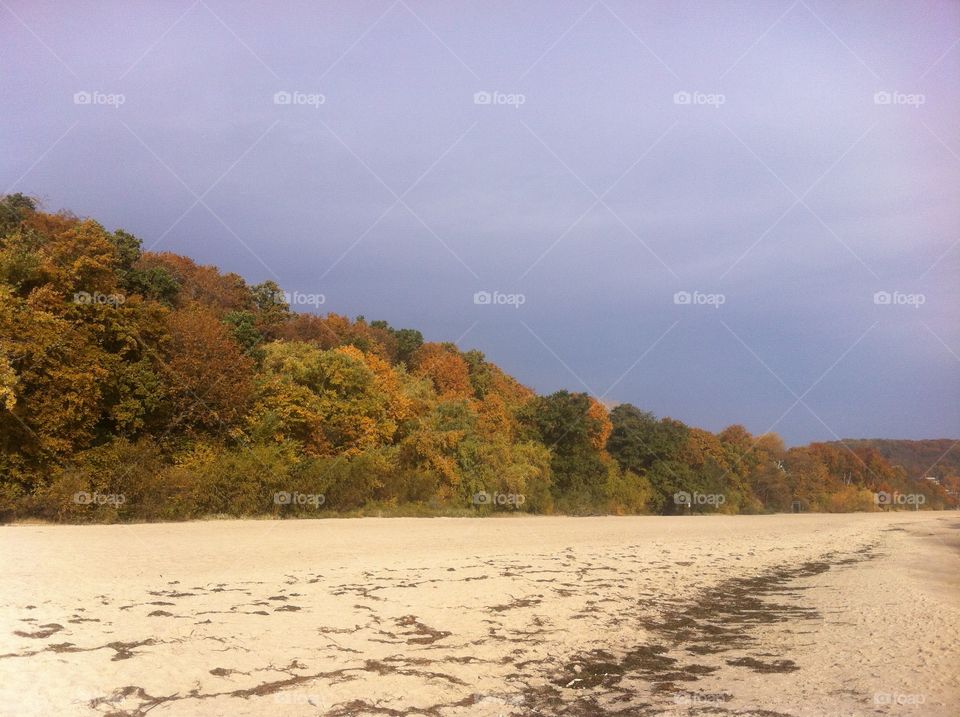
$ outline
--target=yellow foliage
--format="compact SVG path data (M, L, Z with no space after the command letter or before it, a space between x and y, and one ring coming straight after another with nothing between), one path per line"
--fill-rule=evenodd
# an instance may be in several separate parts
M605 406L591 396L590 401L590 406L587 412L587 416L595 422L596 429L591 435L590 441L594 448L599 451L604 449L608 439L612 431L612 424L607 410Z

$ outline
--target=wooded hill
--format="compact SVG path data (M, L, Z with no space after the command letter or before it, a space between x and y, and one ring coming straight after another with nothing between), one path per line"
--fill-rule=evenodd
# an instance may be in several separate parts
M906 440L892 439L846 439L842 442L853 448L874 449L891 464L902 466L910 477L918 479L931 476L941 479L960 476L960 441L955 439ZM838 442L830 445L840 445Z
M923 495L923 509L956 503L941 486L912 477L883 456L882 446L818 444L787 450L776 435L753 436L736 424L716 434L624 404L610 411L589 395L564 391L539 397L474 350L463 351L451 343L426 343L419 331L332 313L323 316L291 312L280 287L272 282L255 284L176 254L143 252L137 237L67 213L46 213L23 194L0 198L0 515L6 520L31 517L65 521L164 520L220 515L486 514L495 511L591 513L783 512L796 504L805 510L877 510L874 491Z

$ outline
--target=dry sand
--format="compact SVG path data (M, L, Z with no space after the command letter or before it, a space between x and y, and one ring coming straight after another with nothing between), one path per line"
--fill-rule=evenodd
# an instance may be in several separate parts
M903 513L889 514L602 518L374 519L311 521L241 521L119 526L13 526L0 529L3 583L0 593L0 712L4 715L431 715L768 715L959 715L958 650L960 631L960 513Z

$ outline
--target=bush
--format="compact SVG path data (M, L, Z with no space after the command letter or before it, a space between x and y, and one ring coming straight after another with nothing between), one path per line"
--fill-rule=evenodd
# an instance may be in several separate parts
M873 492L853 485L846 485L825 497L823 506L826 511L833 513L877 510Z
M249 446L227 449L214 455L198 466L183 465L178 472L182 477L178 482L186 485L185 502L194 517L222 514L237 516L250 516L280 513L283 503L278 501L277 494L292 492L291 470L295 460L282 446L266 444L253 444Z
M12 470L3 470L4 466L0 466L0 523L5 523L14 520L17 516L28 514L29 510L28 501L28 495L23 486L24 477ZM30 479L26 478L27 484L31 483Z
M384 484L379 492L380 500L392 505L415 504L427 504L435 499L441 479L439 473L423 468L404 468L396 470Z
M654 491L648 480L644 477L639 476L629 470L622 471L615 467L610 473L607 490L609 498L609 512L619 515L645 513L650 512L650 504L654 496Z
M53 520L76 522L113 522L118 520L151 519L166 517L165 504L169 495L163 481L164 464L161 452L151 439L142 439L135 443L123 438L117 438L110 442L78 453L74 462L54 470L49 484L36 491L33 498L33 514Z
M373 500L389 478L394 469L391 453L383 449L367 450L353 457L342 456L335 458L313 459L302 465L296 472L293 482L303 494L323 495L323 505L326 509L347 511L359 508Z

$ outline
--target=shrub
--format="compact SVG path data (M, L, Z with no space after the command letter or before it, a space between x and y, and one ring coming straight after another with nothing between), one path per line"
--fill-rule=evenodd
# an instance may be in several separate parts
M622 471L615 467L611 472L608 480L609 512L616 514L630 514L645 513L650 511L650 504L654 495L654 491L648 480L628 470Z
M843 512L868 511L876 510L876 505L873 493L867 489L848 484L825 497L823 508L828 512L836 513Z
M78 453L72 463L56 468L53 472L49 484L39 489L34 496L34 514L50 519L75 522L113 522L117 520L144 519L166 517L164 506L168 493L163 482L164 464L162 455L156 444L150 439L142 439L134 443L124 438L118 438L107 443Z
M236 516L248 516L280 513L281 504L277 502L277 493L290 492L292 481L289 475L295 460L282 446L258 443L243 447L226 449L198 467L183 466L181 470L189 471L182 482L187 483L186 504L190 506L194 516L225 514ZM188 475L195 470L194 476Z

